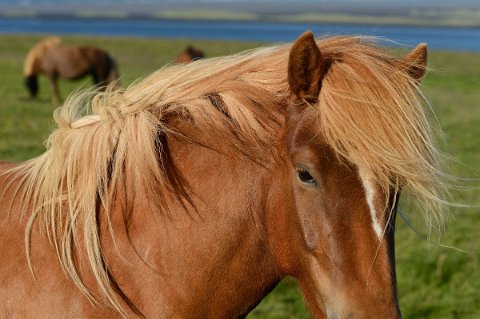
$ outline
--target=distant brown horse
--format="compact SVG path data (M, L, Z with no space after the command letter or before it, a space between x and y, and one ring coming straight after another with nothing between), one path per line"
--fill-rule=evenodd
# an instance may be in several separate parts
M182 52L178 55L176 59L176 63L186 63L200 59L204 58L205 56L204 52L201 50L197 48L190 45Z
M25 60L24 67L24 72L25 84L30 93L31 98L36 98L38 91L38 81L37 76L41 74L45 75L48 79L50 83L54 102L59 104L60 96L58 85L58 78L63 78L69 80L77 80L89 75L92 76L94 84L100 87L105 86L118 79L118 71L116 63L106 51L95 47L88 46L80 47L66 46L61 44L60 38L56 37L48 37L37 44L30 50Z
M360 37L334 37L317 41L307 32L292 45L264 48L238 55L171 66L122 91L105 91L92 99L70 98L54 115L59 127L49 137L45 154L21 164L4 164L0 169L0 318L242 318L285 276L296 277L314 318L400 318L395 281L394 240L396 209L401 190L413 193L428 217L441 216L443 175L437 163L440 157L432 136L433 132L422 106L418 86L426 68L426 45L420 45L405 57L394 57Z

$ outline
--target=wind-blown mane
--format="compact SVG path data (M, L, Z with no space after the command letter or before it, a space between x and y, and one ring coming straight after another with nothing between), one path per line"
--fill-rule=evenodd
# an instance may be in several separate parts
M128 174L131 183L128 187L156 198L155 209L165 213L168 209L166 198L173 195L188 205L190 201L188 188L181 176L173 167L163 140L168 134L195 141L195 136L186 136L171 123L171 119L181 119L225 141L236 152L256 162L268 161L270 149L282 141L282 116L289 98L287 75L289 45L260 49L233 56L196 61L190 64L163 69L123 91L110 90L97 94L89 103L88 94L72 96L53 116L59 127L49 136L46 153L9 171L13 175L22 175L21 191L25 205L33 203L26 239L28 249L32 223L37 219L44 223L62 266L88 298L96 299L80 278L74 259L75 250L82 248L86 253L104 302L124 314L118 294L111 283L101 248L97 221L99 208L108 217L114 201L119 200L117 192ZM323 58L331 63L323 80L318 105L318 114L321 124L318 131L339 156L357 165L387 192L407 188L418 198L428 216L438 216L442 204L439 193L443 187L442 174L438 167L439 154L424 111L416 82L400 69L402 61L385 54L362 37L333 37L318 42ZM78 241L79 231L84 241Z
M61 39L56 36L51 36L44 39L38 43L32 48L31 48L26 57L24 65L23 74L26 78L31 75L34 74L35 66L40 57L42 57L48 49L57 46L61 44Z

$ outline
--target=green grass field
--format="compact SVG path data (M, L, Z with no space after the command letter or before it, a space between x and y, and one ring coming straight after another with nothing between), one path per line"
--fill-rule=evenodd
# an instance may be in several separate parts
M400 219L397 224L396 249L399 297L404 318L480 318L480 208L452 208L445 230L440 238L433 236L427 241L424 235L427 231L421 222L415 222L411 205L404 203L402 209L411 217L419 236ZM465 53L431 52L429 65L433 69L424 82L425 94L431 102L446 136L445 150L454 158L449 165L451 173L459 177L479 178L480 163L480 53ZM51 102L48 84L44 78L40 83L40 98L37 102L26 101L27 93L23 87L22 64L27 51L40 38L31 36L0 36L0 159L12 161L22 161L43 153L43 143L53 127L52 114L55 107ZM181 39L175 41L128 38L65 37L64 42L71 44L91 44L106 48L117 59L122 75L122 86L127 85L172 61L175 57L190 41ZM248 318L306 318L310 317L293 280L287 279L278 286ZM198 41L193 43L204 49L208 56L226 55L261 45L253 43ZM452 191L453 200L463 204L480 207L480 188L466 191ZM72 83L61 82L62 97L66 97L73 90L90 85L90 80ZM466 182L466 186L480 185L480 181Z

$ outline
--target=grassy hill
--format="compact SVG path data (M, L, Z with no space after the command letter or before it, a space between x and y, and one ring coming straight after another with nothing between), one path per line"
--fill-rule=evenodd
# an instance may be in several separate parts
M400 303L405 318L457 318L468 319L480 318L480 208L452 208L450 219L441 238L434 236L428 241L423 235L426 231L422 223L415 220L411 205L404 201L402 208L420 234L419 236L399 218L396 236L398 283ZM430 60L431 71L424 82L425 93L430 101L446 134L445 150L457 159L449 164L453 175L478 179L480 170L480 53L468 53L431 52ZM42 153L44 149L42 144L53 127L52 114L55 106L51 104L48 82L42 78L40 85L40 99L35 102L27 101L22 81L22 64L26 51L40 38L29 36L0 36L0 160L22 161ZM106 48L117 59L122 75L122 85L127 85L172 61L179 52L190 42L186 40L170 40L118 38L65 37L64 42L72 44L91 44ZM309 318L309 314L292 280L284 280L248 318ZM193 44L205 49L208 56L224 55L255 47L261 44L232 42L198 41ZM480 189L466 191L452 191L453 200L461 203L480 206ZM63 97L73 90L90 85L90 79L82 82L61 82L61 92ZM480 183L464 181L465 185L469 186Z

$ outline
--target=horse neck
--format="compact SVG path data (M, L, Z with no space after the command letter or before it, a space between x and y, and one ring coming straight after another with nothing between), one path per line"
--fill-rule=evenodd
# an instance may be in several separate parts
M270 251L266 210L270 173L250 161L240 157L231 156L231 150L225 149L216 150L170 136L166 141L173 163L186 181L194 205L185 208L173 194L166 194L167 213L158 210L152 203L156 198L147 198L146 194L123 186L119 189L115 212L112 216L111 221L117 243L114 245L104 218L102 228L106 259L121 287L122 273L127 271L125 264L118 256L118 250L124 259L135 264L137 268L158 278L158 273L169 274L159 277L161 284L157 287L148 286L142 293L155 293L164 298L165 303L175 308L180 317L198 316L203 317L216 317L226 313L233 317L238 317L254 307L275 285L280 278L280 272ZM182 291L189 291L193 286L198 293L196 300L183 301ZM197 314L204 299L212 303L202 314ZM126 173L124 185L134 185L134 181ZM197 131L198 142L208 137ZM125 291L134 301L143 299ZM168 295L164 295L166 287L172 287Z

